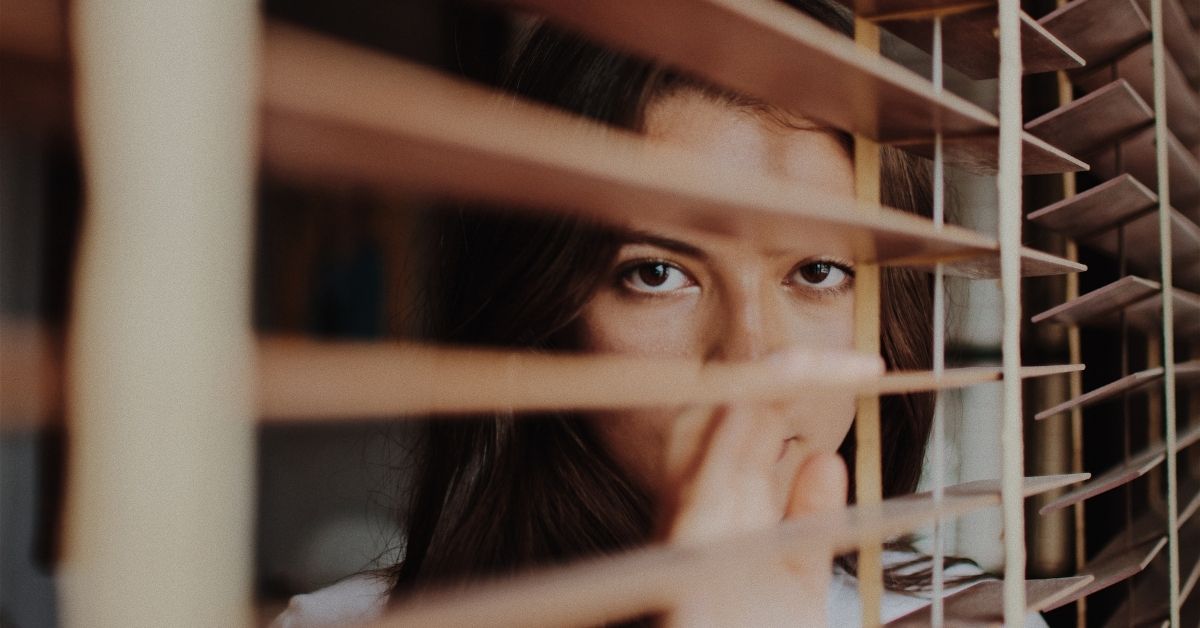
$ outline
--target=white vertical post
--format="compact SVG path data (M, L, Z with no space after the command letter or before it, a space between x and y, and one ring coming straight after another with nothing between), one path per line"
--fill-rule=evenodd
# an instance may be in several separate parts
M999 76L999 170L997 177L1001 274L1001 287L1003 298L1002 368L1003 372L1003 415L1001 428L1002 460L1002 500L1005 560L1004 587L1004 622L1010 626L1024 625L1025 607L1024 574L1025 569L1024 516L1021 484L1023 475L1022 404L1021 380L1019 376L1021 309L1020 280L1020 257L1022 209L1021 149L1022 118L1021 83L1022 68L1019 24L1020 0L1000 0L998 8L1000 57Z
M258 49L257 4L246 0L80 0L73 4L72 24L80 132L87 196L69 345L67 393L70 435L65 553L61 593L66 626L232 626L249 624L254 428L250 274Z
M939 508L944 497L945 475L944 447L945 441L944 394L940 390L934 391L935 401L932 430L932 449L931 462L933 478L933 495L935 508ZM939 261L935 267L933 294L933 339L932 355L934 376L940 378L945 372L945 316L944 265ZM932 544L933 554L931 624L933 628L941 628L944 620L944 573L943 522L939 516L934 523ZM944 169L943 136L939 127L935 135L933 174L933 220L935 228L941 228L944 224ZM942 16L937 13L933 19L932 80L935 92L940 95L943 90Z
M1173 321L1173 281L1169 177L1167 141L1169 136L1167 123L1163 29L1162 0L1151 0L1152 61L1155 122L1155 146L1159 221L1162 297L1162 363L1164 371L1163 413L1165 429L1167 488L1167 507L1169 586L1168 596L1171 625L1177 628L1181 627L1180 606L1180 567L1179 563L1177 457L1174 336Z

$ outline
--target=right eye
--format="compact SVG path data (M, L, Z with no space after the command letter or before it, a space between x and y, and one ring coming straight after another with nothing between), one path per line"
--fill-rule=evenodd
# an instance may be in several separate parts
M682 289L694 285L689 276L681 269L669 263L660 261L650 261L637 264L625 269L621 275L621 281L623 286L631 291L643 294L663 294Z

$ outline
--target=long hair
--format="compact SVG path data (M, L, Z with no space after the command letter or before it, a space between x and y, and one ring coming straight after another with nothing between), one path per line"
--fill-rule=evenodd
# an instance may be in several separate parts
M635 547L649 541L656 515L654 500L615 462L583 419L568 412L516 417L499 414L426 421L415 449L418 457L411 502L401 509L406 540L404 557L391 570L394 597L426 587L494 575ZM613 261L620 241L612 232L581 218L474 211L462 208L437 214L428 292L428 335L442 343L569 351L579 346L575 322ZM649 61L609 50L542 23L529 32L512 60L503 88L520 97L540 101L616 127L641 131L647 102L677 89L698 89L738 103L748 99ZM930 278L908 270L886 269L882 273L881 354L890 369L929 369L931 362L930 304L932 295ZM911 393L882 399L883 495L892 496L913 492L919 477L931 423L932 396ZM885 205L928 216L931 206L928 169L900 150L882 148L882 199ZM845 34L852 24L844 12L821 0L789 3ZM929 578L890 568L884 582L893 588L909 588ZM855 448L853 429L839 449L853 475ZM840 565L853 572L853 558L841 557Z

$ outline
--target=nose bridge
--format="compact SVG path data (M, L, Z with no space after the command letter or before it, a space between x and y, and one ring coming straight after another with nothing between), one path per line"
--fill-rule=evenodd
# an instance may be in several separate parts
M755 360L786 347L789 341L786 313L778 290L773 290L770 283L753 276L742 276L739 281L731 282L724 293L720 310L721 324L717 326L718 332L713 340L712 358L730 361Z

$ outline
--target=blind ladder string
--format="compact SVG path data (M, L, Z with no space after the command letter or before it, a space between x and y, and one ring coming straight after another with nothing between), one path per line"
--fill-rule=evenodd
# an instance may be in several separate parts
M1168 596L1171 626L1181 627L1180 571L1179 556L1177 476L1177 454L1174 338L1172 285L1173 281L1169 177L1167 143L1168 138L1165 79L1165 54L1163 36L1163 13L1162 0L1151 0L1151 36L1154 103L1156 179L1157 183L1162 302L1162 332L1163 398L1167 483L1167 517L1169 585Z
M1021 160L1022 108L1021 95L1020 0L999 0L998 7L1000 61L999 70L999 166L997 180L998 204L998 233L1000 244L1000 279L1003 308L1002 356L1003 396L1000 436L1002 456L1001 487L1004 539L1004 571L1003 590L1004 624L1011 626L1023 625L1026 605L1024 585L1025 568L1024 517L1022 490L1023 466L1022 391L1019 373L1021 358L1020 352L1021 308L1020 283L1021 205L1022 196Z
M939 378L943 375L945 367L945 318L944 267L942 262L938 262L935 267L933 293L933 346L932 355L934 376ZM933 421L933 443L931 457L934 508L939 508L943 500L945 463L944 457L945 439L944 395L936 391ZM941 628L944 620L944 573L943 522L939 516L934 520L932 543L933 578L932 585L931 626ZM939 122L936 128L934 144L933 185L933 220L936 230L944 226L944 173L943 138ZM932 79L935 95L941 96L943 89L942 17L940 13L933 16Z

